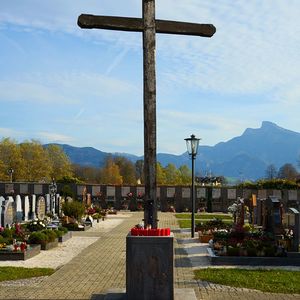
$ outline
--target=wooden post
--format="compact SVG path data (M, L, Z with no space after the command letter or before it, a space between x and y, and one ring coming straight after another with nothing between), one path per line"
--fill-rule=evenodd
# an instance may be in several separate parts
M143 55L144 77L144 170L145 192L145 202L144 219L145 225L150 225L154 228L157 228L157 215L156 192L156 84L155 61L155 0L143 0L143 18L144 22L143 41Z

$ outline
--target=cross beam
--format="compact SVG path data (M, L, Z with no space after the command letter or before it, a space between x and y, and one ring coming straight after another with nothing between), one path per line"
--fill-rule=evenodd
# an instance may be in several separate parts
M127 31L142 32L144 31L144 23L142 18L134 18L107 16L97 16L89 14L81 14L78 19L78 23L79 27L86 29L91 29L95 28L100 29ZM189 35L205 37L212 37L216 30L214 26L210 24L198 24L192 23L161 20L155 19L155 27L156 33L171 34Z
M106 16L98 16L83 14L78 17L78 25L82 28L93 29L91 28L141 32L143 33L143 55L144 77L144 167L145 195L144 204L145 202L144 219L145 225L150 225L154 228L157 228L156 179L156 84L155 61L155 33L190 35L205 37L212 37L216 30L214 26L209 24L199 24L160 20L155 20L155 0L142 0L143 6L143 18L130 18Z

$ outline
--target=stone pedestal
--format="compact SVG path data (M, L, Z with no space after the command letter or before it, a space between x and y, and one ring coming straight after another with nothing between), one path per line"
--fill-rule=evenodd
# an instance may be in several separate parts
M174 263L173 234L170 236L132 236L129 233L126 239L126 293L127 299L134 300L174 300Z

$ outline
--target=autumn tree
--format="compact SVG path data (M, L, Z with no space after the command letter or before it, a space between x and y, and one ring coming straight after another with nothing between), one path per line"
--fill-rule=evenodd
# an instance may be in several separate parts
M128 159L124 157L118 156L113 159L114 163L118 166L120 171L120 175L121 175L123 180L123 184L134 185L137 183L135 172L135 167L133 163Z
M275 168L274 164L270 164L266 169L266 179L272 179L270 180L277 178L277 174L278 174L276 167Z
M285 164L279 169L278 174L278 178L282 179L295 180L299 174L298 173L296 169L292 164L288 163L286 164Z
M157 184L161 185L165 185L167 182L166 173L164 169L161 164L162 163L157 162L157 167L156 169L157 173L156 177L157 175Z
M175 185L179 185L183 182L181 182L181 178L180 173L174 164L170 163L165 167L166 179L166 184Z
M63 177L68 177L73 175L72 166L68 156L65 153L62 148L57 145L49 145L48 146L45 151L46 151L50 161L51 167L52 165L51 173L52 174L50 174L52 178L59 179Z
M144 161L142 160L137 160L135 164L136 178L138 181L139 179L142 184L144 183Z
M77 164L73 164L72 167L73 171L74 169L74 174L75 178L77 178L87 183L100 183L101 172L100 168L98 168L91 166L84 166Z
M107 160L105 166L101 171L101 175L100 176L102 185L103 184L113 184L120 185L123 183L123 179L120 173L120 170L118 165L114 163L114 161L110 158L108 159Z
M179 171L181 179L181 183L184 185L188 185L191 184L192 177L192 173L190 168L186 165L183 165L179 167Z
M21 155L23 159L25 167L24 171L25 175L25 179L28 181L42 181L40 180L50 181L52 172L53 172L51 162L49 158L48 153L44 151L43 147L40 142L34 140L30 141L32 142L27 141L20 144L20 149Z
M10 179L9 176L8 171L10 168L14 170L13 176L14 180L18 180L25 179L25 165L21 154L20 149L16 142L12 140L9 138L5 138L1 140L0 145L0 178L2 181L6 181Z

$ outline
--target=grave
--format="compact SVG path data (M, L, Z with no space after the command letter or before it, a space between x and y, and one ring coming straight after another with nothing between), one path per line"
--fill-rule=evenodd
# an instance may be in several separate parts
M0 227L2 223L2 209L3 209L4 209L5 199L3 196L0 196ZM2 204L3 206L3 208L2 208Z
M30 219L34 220L35 218L36 220L36 195L32 195L31 198L31 203L30 208L31 206L30 213Z
M46 203L45 201L46 207L45 207L46 209L46 214L50 213L51 211L51 199L50 194L46 194L45 197L46 197L45 199Z
M46 207L45 198L41 196L40 196L37 201L37 205L36 210L37 214L37 218L41 220L44 220L45 216Z
M21 222L23 221L23 215L22 202L21 197L22 196L18 195L17 194L15 202L16 214L16 222L20 223Z
M24 199L24 221L28 221L30 218L30 207L29 196L25 196Z
M1 219L1 226L4 227L9 226L13 223L14 223L15 218L14 201L12 197L10 196L9 195L8 200L5 200L4 205L2 202Z

